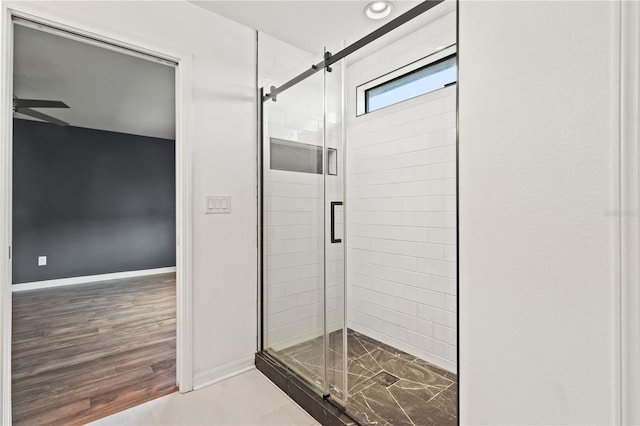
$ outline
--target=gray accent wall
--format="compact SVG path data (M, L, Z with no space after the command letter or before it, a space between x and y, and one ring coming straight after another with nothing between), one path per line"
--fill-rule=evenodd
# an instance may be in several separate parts
M170 140L68 126L64 127L28 120L14 119L13 168L13 284L19 283L175 266L176 228L175 193L175 142ZM47 256L47 266L38 266L38 256Z

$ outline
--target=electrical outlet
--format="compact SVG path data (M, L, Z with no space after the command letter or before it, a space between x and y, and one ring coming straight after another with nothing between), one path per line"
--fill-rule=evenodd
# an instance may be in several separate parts
M47 256L38 256L38 266L46 266L47 264Z

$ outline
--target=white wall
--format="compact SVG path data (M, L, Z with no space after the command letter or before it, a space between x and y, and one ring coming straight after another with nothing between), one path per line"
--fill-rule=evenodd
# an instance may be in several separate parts
M456 17L454 11L349 65L347 73L347 129L348 165L347 169L348 271L348 317L349 327L449 370L456 371L456 166L455 162L456 124L456 87L452 86L364 115L356 116L356 87L435 52L438 47L456 44Z
M617 364L615 295L614 220L605 213L613 207L616 143L613 136L615 117L617 19L615 2L460 2L459 53L459 104L460 336L460 419L462 424L609 424L617 423L619 374Z
M193 53L192 93L193 191L193 360L194 385L198 385L252 364L256 343L256 148L255 100L256 33L252 30L208 12L188 2L145 2L76 1L68 2L6 3L29 8L66 21L162 49ZM228 215L203 215L204 194L231 194L232 213Z
M263 113L265 122L263 147L264 165L264 266L266 273L265 288L266 338L267 346L278 351L306 340L322 335L324 328L324 285L325 241L323 227L325 208L331 200L341 200L343 172L336 176L326 176L326 188L321 174L316 174L270 169L269 138L275 138L322 147L324 134L324 87L322 71L279 95L276 102L265 102ZM260 32L259 37L259 84L268 90L271 85L279 85L296 75L311 64L321 61L322 53L310 53ZM344 267L342 245L328 244L326 248L327 314L330 331L341 328L343 321L343 275ZM328 114L327 146L341 149L341 139L335 137L335 129L340 129L339 114ZM338 69L329 78L341 81Z

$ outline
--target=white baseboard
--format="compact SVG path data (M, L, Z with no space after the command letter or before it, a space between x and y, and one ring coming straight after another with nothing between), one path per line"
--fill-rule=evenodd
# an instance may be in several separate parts
M198 390L246 372L255 368L255 356L251 356L224 365L205 372L199 373L194 375L193 382L194 384L193 389Z
M176 272L176 266L170 267L142 270L121 272L105 274L57 279L34 282L16 284L12 285L12 292L16 292L28 290L41 289L63 286L78 284L86 284L104 281L152 275Z

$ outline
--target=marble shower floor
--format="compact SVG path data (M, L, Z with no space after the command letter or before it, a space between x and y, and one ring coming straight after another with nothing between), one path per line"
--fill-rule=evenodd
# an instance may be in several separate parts
M407 425L411 426L450 425L457 425L457 375L362 334L349 329L347 333L347 362L349 391L346 411L362 425L382 425L386 426ZM320 386L322 382L323 362L322 337L298 344L275 354L290 367ZM342 380L342 330L329 335L328 368L329 382L334 393L341 396Z

